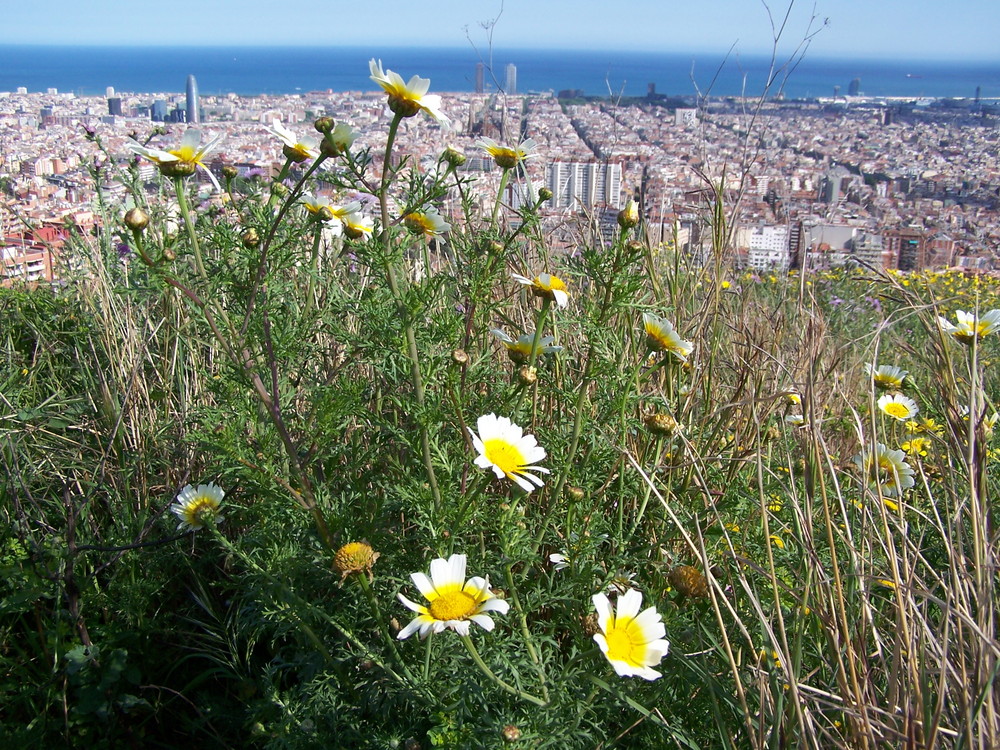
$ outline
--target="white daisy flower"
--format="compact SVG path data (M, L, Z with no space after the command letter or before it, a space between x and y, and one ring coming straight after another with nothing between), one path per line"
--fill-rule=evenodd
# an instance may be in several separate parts
M431 80L414 75L406 84L400 75L391 70L383 71L381 60L371 59L370 64L371 79L378 84L388 94L388 103L390 110L404 117L412 117L422 110L440 122L448 124L449 118L440 110L441 96L427 94Z
M170 509L180 520L177 529L182 530L186 528L195 531L210 523L218 524L223 520L223 516L219 512L225 492L219 487L213 483L195 486L187 485L180 491Z
M878 408L887 415L899 421L905 421L911 419L919 412L919 408L914 400L908 397L898 393L887 393L880 397L877 402Z
M565 308L568 304L569 298L564 281L557 277L548 273L543 273L531 278L517 274L512 274L512 278L523 285L530 287L535 295L555 302L558 307Z
M541 487L544 481L530 472L550 473L549 469L532 464L547 457L544 448L538 445L534 435L524 435L522 428L513 423L507 417L498 417L493 413L479 417L477 421L478 435L468 428L479 456L475 460L475 464L481 468L492 469L498 478L506 477L514 482L526 492L531 492L536 486Z
M693 352L694 346L693 342L682 339L669 321L651 313L643 313L643 320L648 346L657 351L668 351L682 361L687 361L687 357Z
M419 630L419 638L424 639L430 632L439 633L450 627L464 637L469 634L471 623L475 622L487 631L492 631L495 625L491 617L484 613L493 611L504 615L509 609L509 604L493 595L487 578L475 577L465 580L467 555L455 554L448 559L438 558L430 563L430 577L421 572L410 574L413 583L428 602L427 606L419 605L398 593L398 598L405 606L419 615L399 632L397 638L403 640Z

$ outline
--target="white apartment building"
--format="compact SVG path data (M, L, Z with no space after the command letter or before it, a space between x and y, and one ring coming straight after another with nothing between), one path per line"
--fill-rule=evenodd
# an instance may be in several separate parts
M553 162L548 165L546 182L553 195L551 205L556 208L590 208L594 206L621 209L622 168L620 164L607 163Z
M759 225L749 229L746 236L748 245L747 254L747 266L756 271L772 270L787 271L791 263L791 258L789 248L789 226L777 226Z

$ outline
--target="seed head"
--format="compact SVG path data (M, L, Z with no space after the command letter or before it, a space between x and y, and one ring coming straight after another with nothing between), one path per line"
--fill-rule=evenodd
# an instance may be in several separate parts
M336 552L333 563L335 570L340 573L342 582L352 573L366 573L372 578L372 568L379 556L366 542L352 542L343 546Z

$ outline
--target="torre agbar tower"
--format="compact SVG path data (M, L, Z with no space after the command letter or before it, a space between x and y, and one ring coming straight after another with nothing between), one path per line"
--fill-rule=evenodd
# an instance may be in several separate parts
M200 123L198 92L197 83L194 75L187 76L186 93L186 122L189 124L196 124Z

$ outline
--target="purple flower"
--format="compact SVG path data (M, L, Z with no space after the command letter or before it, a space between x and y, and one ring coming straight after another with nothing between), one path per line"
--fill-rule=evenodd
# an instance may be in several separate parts
M132 253L132 249L126 242L121 242L116 245L116 249L120 258L124 260L128 258Z

